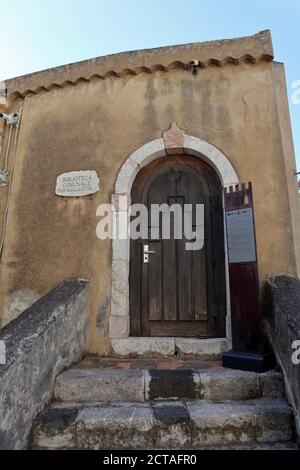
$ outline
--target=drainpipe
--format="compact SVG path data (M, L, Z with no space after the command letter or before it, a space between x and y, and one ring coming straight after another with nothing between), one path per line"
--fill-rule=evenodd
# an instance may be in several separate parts
M2 126L2 134L0 142L0 156L1 154L1 144L5 130L8 128L8 138L5 151L4 163L0 162L0 187L8 186L7 198L4 210L1 239L0 240L0 260L1 258L4 246L8 213L10 201L11 191L13 177L16 158L18 138L22 112L23 108L18 112L7 114L3 111L7 109L5 82L0 82L0 132ZM12 145L13 153L13 162L10 171L8 169L8 161ZM10 176L8 180L8 175Z
M0 113L4 112L7 108L6 90L6 86L4 81L0 81ZM4 136L5 122L4 120L0 120L0 154L1 156L2 145ZM0 185L1 187L2 179L2 173L0 176Z

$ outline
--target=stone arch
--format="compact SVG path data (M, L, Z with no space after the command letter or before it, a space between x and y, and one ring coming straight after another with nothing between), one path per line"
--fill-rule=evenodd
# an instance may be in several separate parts
M227 187L239 184L238 176L233 166L228 159L219 149L197 137L187 135L173 122L170 129L163 134L163 138L156 139L135 150L124 163L119 172L115 185L115 192L112 196L113 215L113 225L121 220L127 224L129 220L130 195L133 182L140 169L157 159L170 154L187 154L195 156L204 160L215 170L220 180L222 187ZM112 268L111 291L111 309L109 321L109 338L114 339L123 339L129 337L130 329L129 304L129 282L130 242L128 237L124 239L113 238L112 243ZM231 337L228 267L227 244L225 239L227 298L227 337Z

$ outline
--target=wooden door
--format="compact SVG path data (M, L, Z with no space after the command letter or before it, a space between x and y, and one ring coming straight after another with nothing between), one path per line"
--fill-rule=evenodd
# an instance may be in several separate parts
M183 156L171 156L155 161L140 171L134 183L132 191L132 203L143 203L148 209L148 225L149 233L147 239L131 240L130 271L130 302L131 336L173 336L202 337L223 336L225 332L225 285L224 238L222 200L222 192L217 176L207 164L193 157ZM183 209L185 204L192 205L193 230L196 230L195 204L204 204L204 247L200 250L186 250L186 238L177 239L174 232L174 223L171 224L170 239L164 239L162 235L162 214L158 222L151 217L151 208L152 204L181 205ZM144 245L148 245L150 251L155 253L149 255L149 263L144 262ZM170 220L174 222L172 215Z

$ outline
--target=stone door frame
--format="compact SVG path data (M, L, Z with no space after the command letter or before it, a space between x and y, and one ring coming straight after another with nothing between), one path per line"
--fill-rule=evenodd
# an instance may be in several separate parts
M140 169L157 159L170 154L184 154L196 156L209 164L216 172L223 188L239 184L237 173L227 157L217 148L197 137L187 135L173 122L170 129L164 133L162 138L155 139L134 151L125 162L119 172L115 185L115 192L112 196L113 216L113 233L115 233L116 225L120 219L124 221L129 221L130 195L133 182ZM129 298L129 274L130 252L130 238L124 239L113 238L112 243L112 266L111 289L111 305L109 321L109 336L111 340L128 338L130 333ZM226 336L230 341L231 335L229 281L228 260L226 230L224 230L225 263L226 279L226 300L227 306L226 329ZM224 212L224 225L225 223L225 210Z

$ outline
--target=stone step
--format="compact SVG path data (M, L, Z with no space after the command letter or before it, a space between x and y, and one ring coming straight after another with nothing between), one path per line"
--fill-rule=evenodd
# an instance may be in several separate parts
M54 404L40 414L34 422L31 438L31 448L36 449L169 449L218 448L229 446L259 446L272 443L289 443L293 438L293 417L292 410L283 398L260 398L254 400L240 401L214 402L202 400L192 401L135 403L87 404Z
M214 401L225 400L243 400L257 398L263 396L283 396L283 390L282 375L274 370L266 373L255 373L221 368L202 370L181 368L173 370L169 369L126 369L108 368L86 369L74 368L64 372L57 377L55 387L55 397L58 401L71 402L117 402L122 401L139 402L165 400L194 400L201 399Z
M220 358L224 352L229 351L232 347L232 343L226 338L191 338L169 337L130 337L125 339L115 339L111 340L112 355L119 357L141 357L145 358L158 357L168 357L172 356L182 358L197 358L207 360Z
M245 444L221 446L215 447L211 447L205 446L201 447L201 450L266 450L271 451L278 450L276 451L283 450L294 450L298 451L299 447L295 441L285 441L287 442L265 443L261 444L257 443L253 443Z

